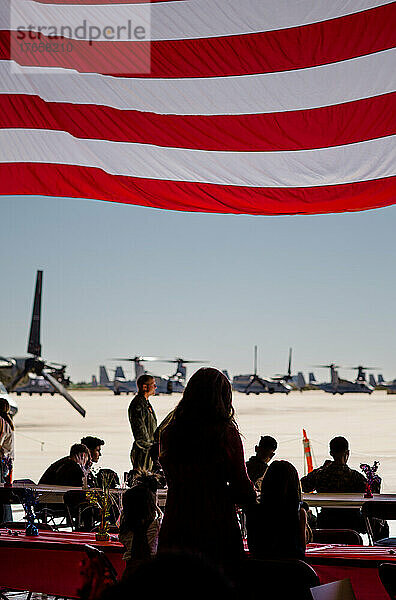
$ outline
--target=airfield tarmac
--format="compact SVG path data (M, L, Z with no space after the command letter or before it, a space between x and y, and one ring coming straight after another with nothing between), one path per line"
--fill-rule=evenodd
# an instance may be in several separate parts
M311 441L315 464L321 465L328 456L328 440L337 435L343 435L349 440L351 453L349 465L357 470L363 461L372 465L374 460L380 461L379 473L382 478L382 492L387 493L396 493L395 407L396 396L379 391L371 395L361 394L331 395L321 391L311 391L301 393L248 395L234 393L234 405L245 451L246 459L254 453L254 447L261 435L271 434L279 441L276 458L289 460L295 465L300 475L304 475L302 429L305 428ZM132 395L114 396L111 392L90 390L73 392L73 396L88 411L85 420L60 396L15 396L20 410L14 420L16 428L15 434L16 452L14 468L14 479L29 478L36 482L50 463L67 454L70 446L86 435L94 435L106 440L98 467L115 469L122 478L123 472L130 469L129 456L132 440L127 411ZM180 394L155 396L151 401L159 422L175 407L180 398Z

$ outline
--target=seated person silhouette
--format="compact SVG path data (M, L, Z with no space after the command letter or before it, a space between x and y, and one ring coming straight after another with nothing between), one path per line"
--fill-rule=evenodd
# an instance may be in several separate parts
M90 457L89 449L83 444L73 444L70 449L69 455L58 460L50 465L39 480L39 484L54 485L71 486L82 487L85 474L86 474L86 466Z
M277 447L277 441L272 437L267 435L265 436L261 436L259 443L255 447L256 454L249 458L246 464L247 474L257 489L260 489L263 476L268 468L268 464L275 454Z
M75 487L83 487L85 477L87 473L86 468L90 455L87 446L80 444L75 444L71 446L69 456L63 458L50 465L43 475L39 480L39 484L66 486ZM86 499L85 492L69 491L64 496L64 502L68 506L72 519L75 521L74 528L83 531L89 531L94 527L96 514L94 508L90 506ZM54 504L50 504L45 508L55 511L55 516L59 516L59 505Z
M249 550L253 558L268 559L296 559L303 560L305 555L305 548L310 532L307 526L307 515L305 510L302 506L300 481L295 467L287 461L277 459L270 464L262 480L260 500L258 505L251 505L247 511L247 535Z
M123 558L126 562L124 577L132 572L142 562L154 556L157 551L159 531L162 519L162 512L156 503L156 492L158 488L158 476L148 471L137 469L133 474L130 480L131 487L122 495L122 509L119 532L119 541L124 545L125 551Z
M324 464L301 479L301 484L303 492L334 493L364 493L366 489L367 479L362 473L350 468L347 464L350 454L348 441L343 436L337 436L330 441L329 452L333 460L326 460ZM352 529L359 532L366 532L364 520L359 509L327 508L322 508L317 520L317 528L342 529ZM386 531L390 531L386 523L376 519L372 521L373 533L376 540L387 536ZM376 493L380 493L380 481L372 491Z
M90 469L97 464L100 458L101 454L101 447L105 444L104 440L94 436L86 436L81 439L81 444L87 446L89 453L89 460L86 466L86 469L89 470L87 476L87 483L88 487L98 487L98 483L95 475Z

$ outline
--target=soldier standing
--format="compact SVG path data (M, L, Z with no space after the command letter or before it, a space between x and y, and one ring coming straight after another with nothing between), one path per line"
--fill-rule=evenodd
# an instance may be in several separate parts
M155 394L156 388L155 380L153 376L146 374L142 374L137 380L137 384L138 392L129 405L128 414L134 440L130 456L133 469L142 468L151 470L153 465L150 455L150 450L154 442L154 433L157 427L157 421L155 413L149 401L149 397Z

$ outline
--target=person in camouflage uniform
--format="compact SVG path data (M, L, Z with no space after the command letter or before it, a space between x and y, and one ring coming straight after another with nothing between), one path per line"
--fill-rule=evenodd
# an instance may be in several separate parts
M155 413L149 401L149 397L155 394L156 386L154 377L150 375L144 374L139 377L137 381L138 393L130 403L128 411L128 416L131 427L134 440L130 456L133 469L141 468L151 470L153 466L153 462L150 455L150 451L154 441L154 433L157 427L157 421Z
M303 492L334 493L362 493L366 492L367 479L363 474L347 466L350 454L348 441L342 435L331 439L329 446L329 452L334 460L326 460L322 466L309 473L300 480ZM353 529L360 532L367 532L364 521L359 509L322 508L317 520L318 528L341 529ZM386 537L387 526L386 522L382 522L378 519L373 519L373 528L376 532L375 538ZM371 488L374 493L380 493L380 477L379 482Z

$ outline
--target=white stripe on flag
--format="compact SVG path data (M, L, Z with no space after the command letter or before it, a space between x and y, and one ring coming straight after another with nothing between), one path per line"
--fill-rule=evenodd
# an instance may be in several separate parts
M84 20L100 27L125 25L128 19L146 21L151 12L151 40L204 38L233 35L290 28L336 18L388 4L393 0L306 0L300 1L278 0L194 0L194 1L128 5L124 4L94 5L64 5L43 4L29 0L1 0L2 6L0 13L0 29L16 28L18 22L35 25L70 26L74 29L82 25ZM12 20L10 24L10 13Z
M322 186L367 181L396 175L396 135L343 146L313 150L266 152L223 152L166 148L142 144L79 139L63 132L42 130L6 129L0 131L0 162L7 163L22 162L76 165L99 168L110 174L130 176L141 178L255 187L303 187Z
M113 77L96 74L82 74L72 71L55 69L53 73L47 69L39 67L20 67L12 61L0 61L0 93L37 95L46 101L110 106L121 110L134 110L164 114L197 115L252 114L300 110L333 105L389 93L396 89L396 48L337 63L299 70L255 75L205 78L163 79L148 79Z

